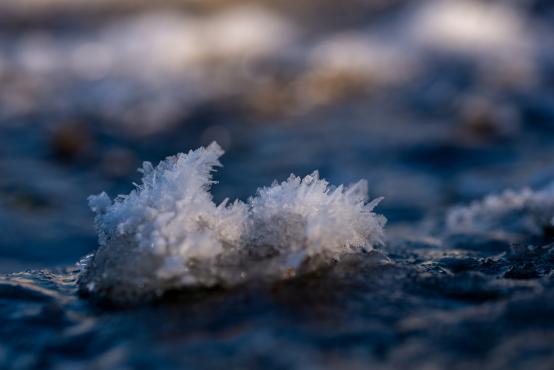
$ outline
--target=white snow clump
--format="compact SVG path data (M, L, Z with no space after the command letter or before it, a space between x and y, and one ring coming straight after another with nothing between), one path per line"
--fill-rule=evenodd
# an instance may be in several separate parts
M446 223L449 232L478 233L492 232L498 234L514 234L539 236L544 235L545 231L554 228L554 182L541 189L536 191L526 188L518 191L507 190L500 194L490 195L479 201L474 201L468 206L460 206L452 208L447 214Z
M217 206L213 201L210 192L213 168L220 165L218 158L224 153L216 142L207 147L168 157L155 168L147 161L140 170L143 174L142 183L127 195L120 195L112 201L106 193L89 197L90 208L96 213L95 222L99 237L99 248L94 255L83 260L84 269L80 277L80 290L99 298L125 303L159 296L170 290L191 287L230 286L256 279L277 279L315 270L324 263L338 259L344 254L369 249L383 241L384 217L372 212L381 199L367 202L367 183L362 180L349 187L333 187L319 177L317 171L303 178L291 175L287 181L260 189L246 203L239 201L229 203L227 199Z

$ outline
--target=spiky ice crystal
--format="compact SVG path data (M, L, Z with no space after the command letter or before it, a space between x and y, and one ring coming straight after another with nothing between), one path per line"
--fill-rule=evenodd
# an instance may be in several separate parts
M370 249L383 241L384 217L372 211L381 198L368 202L366 181L362 180L348 187L330 185L315 172L303 178L292 175L286 181L262 188L245 203L241 201L214 203L210 192L214 168L221 165L218 158L224 153L216 142L207 147L169 157L154 167L146 161L140 170L143 174L142 182L127 195L120 195L112 201L106 193L89 197L89 205L96 214L95 222L99 237L99 247L94 255L84 260L80 283L80 289L97 297L117 302L130 302L159 296L170 290L188 287L232 286L255 279L273 280L314 270L326 263L339 259L342 255Z

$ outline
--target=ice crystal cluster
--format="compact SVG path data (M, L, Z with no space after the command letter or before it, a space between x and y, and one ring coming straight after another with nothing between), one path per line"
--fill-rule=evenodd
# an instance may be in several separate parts
M369 249L382 242L385 218L372 212L381 199L368 202L366 181L360 181L349 187L332 187L315 172L303 178L292 175L286 181L262 188L246 202L225 200L217 206L213 201L210 192L214 167L220 166L219 159L223 152L219 145L213 142L210 146L167 158L154 168L149 162L145 162L140 170L143 174L142 182L127 195L120 195L112 201L106 193L89 197L90 208L96 213L95 221L100 245L96 253L84 261L80 284L82 290L98 297L121 302L128 302L161 295L169 290L189 287L230 286L255 279L277 279L311 271L348 253Z
M450 232L486 233L491 232L500 234L511 233L540 236L547 230L554 228L554 181L549 185L537 191L526 188L518 191L507 190L500 194L490 195L479 201L475 201L468 206L455 207L447 213L447 227Z

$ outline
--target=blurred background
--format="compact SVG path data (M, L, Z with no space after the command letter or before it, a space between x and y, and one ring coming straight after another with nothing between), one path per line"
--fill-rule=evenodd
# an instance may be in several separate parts
M4 0L0 2L0 273L35 267L68 265L97 247L96 238L86 196L105 190L112 196L129 192L141 176L135 170L144 159L156 163L166 156L218 141L226 150L213 192L217 202L227 197L245 199L257 188L294 173L302 176L316 169L333 184L347 183L367 178L371 196L386 196L379 210L389 219L391 232L441 213L446 208L508 187L541 186L554 178L554 2L542 0L483 1L331 0L276 1L222 0Z

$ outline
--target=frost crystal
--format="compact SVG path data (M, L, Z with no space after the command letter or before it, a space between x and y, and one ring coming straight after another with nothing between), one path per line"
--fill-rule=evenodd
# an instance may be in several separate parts
M85 267L80 280L80 289L98 297L118 302L129 302L161 295L168 290L186 287L228 286L238 284L249 279L275 279L309 271L344 254L361 249L369 249L382 242L385 218L372 212L381 199L367 203L367 182L361 181L349 187L332 187L315 172L302 179L293 175L285 182L260 189L246 204L237 200L230 204L227 199L219 205L215 204L209 191L213 183L211 174L224 151L215 143L210 146L167 158L155 168L147 161L140 170L143 174L142 182L130 194L118 197L113 201L104 193L89 198L89 205L96 214L95 220L100 246L94 256L83 262Z
M554 226L554 182L548 186L535 192L527 187L519 191L507 190L497 195L489 195L480 201L476 201L465 207L456 207L450 210L447 215L447 227L450 232L468 232L472 233L489 232L502 233L513 232L518 234L543 235L545 231Z

